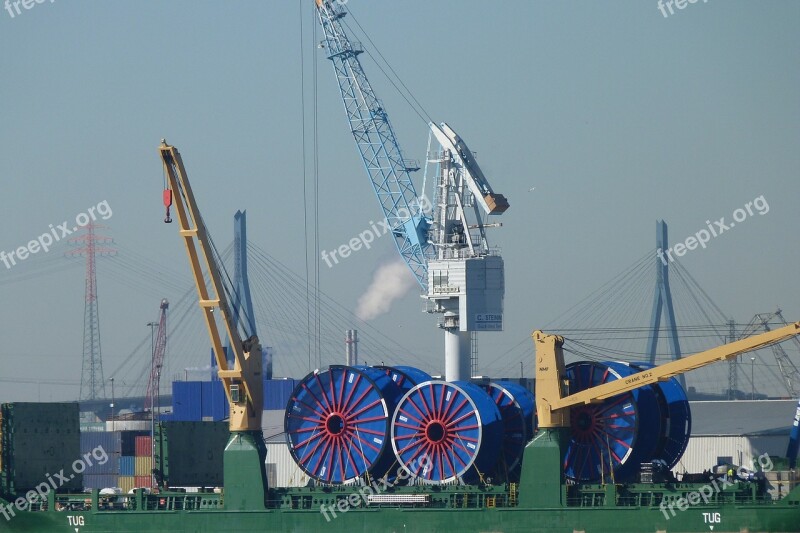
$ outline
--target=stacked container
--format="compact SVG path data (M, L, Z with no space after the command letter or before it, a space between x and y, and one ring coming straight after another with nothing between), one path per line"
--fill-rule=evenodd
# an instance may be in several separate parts
M135 486L135 456L127 456L123 455L120 459L119 466L119 477L117 486L125 493L129 492Z
M121 449L121 432L106 432L80 432L80 455L85 466L83 473L83 484L84 488L99 489L116 487L119 470L119 464Z
M135 439L135 463L134 467L135 485L138 488L145 487L152 488L152 471L153 467L152 460L152 438L148 435L146 436L137 436Z

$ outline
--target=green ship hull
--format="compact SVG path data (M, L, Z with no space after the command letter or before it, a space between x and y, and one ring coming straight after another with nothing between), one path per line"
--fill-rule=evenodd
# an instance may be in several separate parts
M725 505L721 506L697 506L676 514L668 520L659 509L631 508L514 509L354 509L329 520L318 510L300 511L113 511L79 512L63 511L25 512L0 523L1 531L76 532L240 532L345 532L349 533L438 532L447 531L509 533L538 531L545 532L666 532L800 532L800 506L778 505Z
M800 485L779 501L769 499L757 482L721 479L708 483L674 483L566 485L560 466L562 431L545 430L525 448L520 482L496 485L396 486L384 479L365 486L324 486L293 488L267 488L258 465L263 465L264 451L252 434L233 434L225 451L225 490L218 493L192 493L171 491L149 494L141 488L128 495L103 496L96 489L92 493L71 495L49 492L43 500L32 495L19 503L34 502L23 512L0 499L0 531L138 532L276 532L419 533L453 531L461 533L575 532L597 533L692 532L738 533L747 532L800 532Z

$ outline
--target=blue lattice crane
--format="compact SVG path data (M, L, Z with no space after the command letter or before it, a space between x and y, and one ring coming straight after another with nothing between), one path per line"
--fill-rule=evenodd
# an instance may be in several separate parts
M420 286L425 289L427 285L427 263L433 252L426 238L431 221L425 215L409 173L420 169L416 162L403 159L402 153L386 112L374 92L365 74L358 57L363 51L360 43L350 40L342 27L341 20L346 14L343 6L335 2L317 0L317 10L325 37L325 47L334 68L350 128L366 170L400 254L411 270Z
M446 124L428 123L431 134L442 148L426 161L437 165L433 217L424 212L428 201L418 195L409 173L420 169L417 163L404 159L384 106L376 96L360 63L361 45L347 36L342 20L348 14L341 1L316 0L317 14L324 33L324 47L333 66L351 132L398 249L430 303L429 311L444 316L439 325L445 332L445 374L449 381L468 379L470 375L471 331L502 331L504 272L502 257L488 246L482 214L501 214L509 207L506 198L493 192L474 156L460 137Z

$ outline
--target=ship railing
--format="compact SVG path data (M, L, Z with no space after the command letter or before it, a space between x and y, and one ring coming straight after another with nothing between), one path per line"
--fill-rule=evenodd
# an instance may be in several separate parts
M367 501L368 505L381 504L428 504L430 501L430 495L426 494L375 494L373 495L367 495Z
M144 510L151 511L158 511L162 510L167 511L198 510L223 509L223 503L220 494L202 493L164 493L160 494L152 494L145 497L144 504Z

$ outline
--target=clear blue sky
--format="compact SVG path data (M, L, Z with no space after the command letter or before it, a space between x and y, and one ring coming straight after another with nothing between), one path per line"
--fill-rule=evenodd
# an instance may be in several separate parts
M512 206L492 240L502 247L506 268L505 333L481 335L482 373L500 372L519 364L514 347L654 247L655 219L666 218L675 243L760 196L769 201L769 214L753 216L681 260L725 312L742 322L780 305L789 321L800 319L797 284L800 156L800 2L708 0L663 17L655 0L589 1L350 0L348 6L410 89L436 120L449 122L476 152L495 189L508 197ZM301 8L309 85L312 78L312 0L123 2L54 0L13 16L0 10L2 110L0 114L0 250L10 251L104 200L114 212L106 222L121 252L140 257L189 284L187 261L175 227L164 227L161 200L162 175L156 148L162 136L181 150L207 223L219 243L229 243L232 213L247 208L250 239L299 273L304 273L303 193L300 84ZM81 366L84 285L81 265L62 258L64 248L24 260L9 270L0 262L0 402L77 398ZM347 129L330 66L320 50L314 50L318 67L320 194L320 248L331 250L362 231L380 215ZM104 363L107 376L148 332L144 324L156 318L160 296L179 298L177 288L158 289L157 280L105 275L102 261L98 269ZM413 290L374 324L428 360L432 369L441 366L442 339ZM377 266L394 258L393 244L386 238L334 268L321 265L321 289L353 310ZM422 159L427 141L426 127L384 80L371 60L364 64L386 106L406 155ZM198 347L197 367L206 363L207 351ZM199 328L196 346L204 347L205 333ZM275 363L285 374L295 367ZM307 360L304 353L283 355Z

